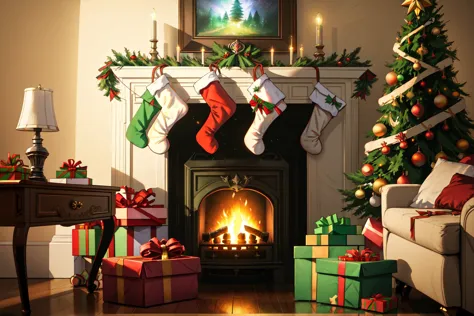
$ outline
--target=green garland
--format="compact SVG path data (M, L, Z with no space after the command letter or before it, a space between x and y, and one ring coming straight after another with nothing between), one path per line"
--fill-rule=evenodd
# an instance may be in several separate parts
M153 61L146 55L139 52L131 51L125 48L125 55L112 49L113 57L108 56L104 66L99 69L100 73L97 77L99 90L104 91L104 96L109 97L111 102L114 99L121 100L119 95L120 91L117 87L119 82L111 67L138 66L155 66L159 65L197 67L202 67L201 60L184 55L179 62L173 57L167 56L163 58ZM259 63L266 67L270 66L270 61L263 59L260 49L252 45L246 45L228 47L214 43L212 48L213 50L213 55L207 58L205 64L208 65L216 63L222 68L238 67L243 68L253 67ZM371 64L369 60L361 62L359 55L361 48L359 47L348 54L345 49L341 55L334 53L326 58L316 60L305 57L299 58L291 65L286 65L279 60L275 61L274 66L277 67L370 67ZM377 80L372 71L368 70L355 82L355 91L351 97L364 100L369 95L373 84Z

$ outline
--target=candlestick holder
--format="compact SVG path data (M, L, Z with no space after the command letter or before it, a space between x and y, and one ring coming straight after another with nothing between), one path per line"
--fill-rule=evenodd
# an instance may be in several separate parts
M315 47L317 50L313 55L315 59L323 59L325 55L324 50L323 52L324 45L316 45Z
M153 61L157 61L159 55L157 49L157 44L158 40L156 39L152 39L149 41L153 44L151 44L151 49L150 51L151 59L149 60Z

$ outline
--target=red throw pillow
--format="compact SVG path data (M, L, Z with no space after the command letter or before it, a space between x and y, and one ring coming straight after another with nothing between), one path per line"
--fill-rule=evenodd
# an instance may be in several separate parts
M437 198L435 202L435 208L442 209L449 209L453 211L462 211L463 206L470 198L474 197L474 177L472 177L456 173L451 179L450 184L446 187L445 187Z
M470 155L465 157L458 162L471 165L474 165L474 154L472 154Z

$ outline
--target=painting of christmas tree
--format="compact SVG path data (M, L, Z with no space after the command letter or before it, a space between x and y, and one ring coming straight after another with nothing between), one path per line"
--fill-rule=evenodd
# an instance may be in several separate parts
M279 29L279 0L196 0L196 29L196 37L277 37Z

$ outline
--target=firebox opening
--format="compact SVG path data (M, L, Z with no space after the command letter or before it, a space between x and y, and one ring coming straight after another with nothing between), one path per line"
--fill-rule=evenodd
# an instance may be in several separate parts
M201 202L198 209L199 215L199 232L200 244L206 244L215 246L223 250L241 250L252 249L261 245L273 243L273 218L274 212L273 205L269 198L260 192L255 190L246 188L236 192L227 188L214 191L207 195Z

